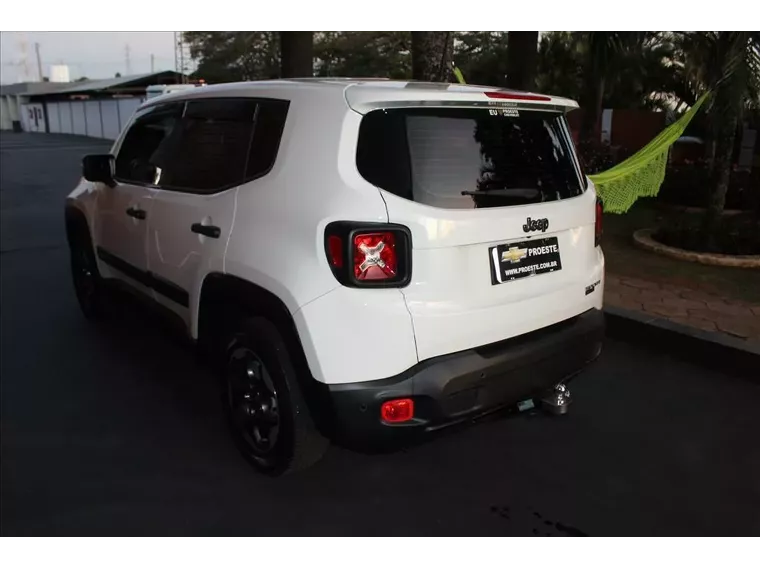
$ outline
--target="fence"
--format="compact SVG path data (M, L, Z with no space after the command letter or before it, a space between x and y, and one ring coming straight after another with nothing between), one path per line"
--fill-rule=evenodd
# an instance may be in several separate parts
M49 102L43 103L46 110L42 122L34 119L40 115L38 108L44 106L40 103L30 103L22 105L22 117L25 131L34 131L55 133L72 134L115 140L134 112L145 99L144 97L109 99L98 100Z

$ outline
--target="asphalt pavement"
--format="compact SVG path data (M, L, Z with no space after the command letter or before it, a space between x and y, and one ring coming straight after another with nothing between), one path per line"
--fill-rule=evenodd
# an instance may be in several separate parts
M92 325L80 316L71 285L63 224L63 199L77 182L82 154L107 150L109 145L81 137L3 133L0 137L0 391L1 399L0 530L3 535L652 535L760 535L760 385L696 365L668 354L609 339L599 360L573 383L574 402L569 416L553 418L535 412L503 417L447 433L420 446L391 454L365 455L334 447L315 468L276 480L257 475L238 454L227 433L215 380L200 366L187 346L131 309L106 324Z

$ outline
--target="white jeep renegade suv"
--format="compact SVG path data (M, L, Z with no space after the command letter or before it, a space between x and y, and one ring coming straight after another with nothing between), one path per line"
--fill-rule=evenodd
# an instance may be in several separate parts
M570 398L564 383L600 354L603 335L604 258L599 245L601 209L593 186L579 166L564 114L578 105L567 99L486 87L376 80L309 79L223 84L149 99L138 109L108 155L85 156L82 181L66 200L66 222L76 294L86 316L102 314L105 284L121 284L176 318L201 348L222 363L226 406L235 437L246 456L261 470L275 475L311 464L323 453L327 439L365 445L398 442L535 398L563 410Z

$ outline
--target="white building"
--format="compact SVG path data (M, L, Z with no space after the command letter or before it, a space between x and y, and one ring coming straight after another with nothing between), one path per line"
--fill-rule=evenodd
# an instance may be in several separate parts
M0 129L5 130L75 134L110 139L115 139L134 111L146 98L146 91L150 85L180 83L180 75L172 70L156 73L121 77L103 80L62 83L49 82L23 83L0 86Z

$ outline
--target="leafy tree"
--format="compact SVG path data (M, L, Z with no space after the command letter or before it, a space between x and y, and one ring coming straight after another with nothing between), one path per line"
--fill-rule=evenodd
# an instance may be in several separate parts
M539 47L536 86L536 91L552 94L565 96L575 100L579 100L582 84L582 34L562 31L555 31L542 34Z
M506 86L507 66L507 32L482 32L469 31L455 33L453 61L462 72L467 82L473 84L500 86Z
M736 133L741 119L745 111L760 108L760 32L686 32L674 34L678 54L682 60L683 80L688 88L703 91L709 88L714 92L708 111L713 150L711 164L710 196L702 230L702 246L710 250L716 249L716 234L720 224L731 174Z
M315 37L315 55L317 62L317 76L356 77L385 77L395 79L409 79L411 75L411 32L389 32L377 31L379 32L316 32Z
M427 31L411 31L412 59L412 76L415 80L436 82L437 81L449 81L451 74L451 67L453 48L453 32Z
M196 75L211 83L278 78L280 74L280 60L279 33L254 31L248 32L199 32L184 32L184 37L190 47L191 56L199 62Z

